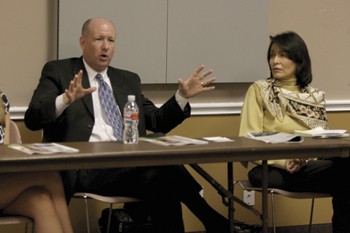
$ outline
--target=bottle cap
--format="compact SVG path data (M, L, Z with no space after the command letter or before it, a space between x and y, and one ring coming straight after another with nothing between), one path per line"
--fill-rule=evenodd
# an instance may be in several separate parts
M128 101L135 101L135 95L128 95Z

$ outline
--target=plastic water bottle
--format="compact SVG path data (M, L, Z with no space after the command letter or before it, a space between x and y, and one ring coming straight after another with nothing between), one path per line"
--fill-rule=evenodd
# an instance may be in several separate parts
M124 127L123 140L124 144L137 144L138 142L139 135L138 131L139 113L139 109L136 102L135 101L135 95L128 95L128 101L125 106L124 109Z

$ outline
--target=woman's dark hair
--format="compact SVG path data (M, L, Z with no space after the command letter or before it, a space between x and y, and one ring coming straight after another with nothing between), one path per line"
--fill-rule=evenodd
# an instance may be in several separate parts
M296 75L298 85L303 88L312 82L311 60L309 54L307 47L304 41L297 33L290 31L272 36L270 36L270 42L267 57L269 63L270 55L270 49L273 44L277 45L286 55L286 56L297 64ZM270 69L270 75L272 75Z

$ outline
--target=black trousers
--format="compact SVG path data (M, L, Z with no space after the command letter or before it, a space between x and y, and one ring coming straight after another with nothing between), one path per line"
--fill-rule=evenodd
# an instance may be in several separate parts
M333 159L312 160L305 166L295 173L291 174L285 170L270 166L268 169L268 183L269 187L285 189L291 191L304 191L329 193L333 198L333 211L332 224L334 233L345 233L350 232L350 158L331 158ZM248 174L249 179L252 185L259 187L262 185L262 166L258 166L251 170Z
M192 198L197 198L201 187L188 172L184 166L162 166L158 167L147 167L95 170L80 170L78 176L78 183L75 192L91 192L103 195L121 195L135 197L144 200L143 207L147 207L151 217L155 232L164 233L180 233L184 232L184 226L182 218L181 202L185 203L190 203Z

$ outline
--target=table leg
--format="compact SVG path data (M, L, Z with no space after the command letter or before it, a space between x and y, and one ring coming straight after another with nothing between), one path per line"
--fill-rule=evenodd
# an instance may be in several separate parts
M202 168L197 164L189 164L193 169L211 184L218 192L222 197L223 199L223 203L227 206L228 206L229 211L230 231L232 233L234 233L234 220L233 216L234 210L234 201L240 201L238 198L234 197L233 192L233 186L229 185L231 189L230 191L226 189L211 176ZM231 166L228 165L228 174L230 174L231 178L228 178L233 180L233 166L231 161Z
M228 162L227 166L228 170L228 189L226 189L202 168L197 164L189 164L192 168L212 185L218 192L222 197L224 205L228 206L229 211L230 231L232 233L234 233L234 202L238 203L239 204L245 208L251 211L262 219L262 214L261 214L255 209L244 202L238 198L234 196L234 181L233 168L233 164L232 162Z
M228 189L231 194L234 195L234 184L233 173L234 171L232 162L228 162L227 165L227 169L228 185ZM229 198L228 209L228 215L230 223L230 232L233 233L234 233L234 202L233 198Z
M263 217L262 221L263 227L263 233L268 233L268 167L267 162L265 159L262 163L262 209Z

